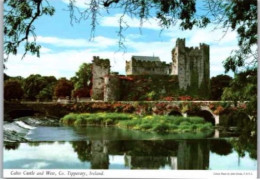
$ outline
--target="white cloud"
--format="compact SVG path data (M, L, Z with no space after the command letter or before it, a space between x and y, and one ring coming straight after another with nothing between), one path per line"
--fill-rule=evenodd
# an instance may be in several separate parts
M47 44L59 47L101 47L103 48L108 46L112 46L116 45L118 40L117 39L107 38L102 36L98 36L92 41L91 41L84 39L69 39L63 38L38 36L37 37L36 41L39 43ZM31 41L34 39L31 37L28 39Z
M40 52L43 53L48 53L52 52L52 50L48 48L45 47L41 47Z
M49 144L45 143L41 144L40 145L35 147L31 146L26 143L21 143L19 147L19 153L16 152L18 151L12 150L8 151L4 151L4 162L22 160L26 157L26 159L36 160L39 161L35 164L26 164L25 163L24 168L42 168L48 165L46 162L50 161L53 162L53 161L63 163L69 162L74 163L79 162L77 155L74 151L73 147L72 146L69 142L67 142L63 144L62 145L57 142L52 143L54 144ZM59 149L61 148L65 149L67 150L62 153L60 151L56 151L55 149ZM29 156L27 155L30 154Z
M191 46L194 46L199 44L200 43L212 44L225 45L226 43L230 43L232 44L236 43L236 32L228 32L225 36L225 34L222 29L212 30L209 28L205 29L198 29L193 32L189 42Z
M8 62L6 62L7 69L5 71L8 75L15 76L20 76L27 77L31 74L52 75L56 76L57 78L64 77L70 78L70 77L74 76L76 71L78 71L80 65L85 62L90 63L94 56L99 56L102 58L109 58L111 62L112 67L112 71L117 71L124 74L125 60L130 58L131 56L130 54L116 53L109 51L96 52L94 48L93 50L87 49L89 50L82 50L66 51L58 53L49 53L41 54L41 57L39 58L28 54L22 61L21 58L22 54L15 56L10 56Z
M210 49L211 76L216 76L217 74L224 73L224 69L222 63L223 60L229 56L231 51L237 48L236 43L236 34L233 32L229 32L224 38L219 41L215 40L222 35L221 31L217 31L210 33L210 29L200 29L184 32L182 34L177 30L171 29L166 31L161 35L169 38L163 41L156 41L150 42L142 41L138 41L139 35L132 35L126 39L125 46L129 49L131 49L131 53L116 53L118 39L115 39L101 36L97 36L94 41L90 41L83 39L65 39L54 37L47 37L39 36L37 40L40 43L47 44L44 47L40 59L34 56L28 55L21 61L21 55L11 56L6 64L8 69L4 71L9 75L13 76L20 75L26 77L31 74L53 75L57 77L65 77L69 78L74 76L80 65L85 62L91 62L94 56L99 56L102 58L109 58L111 63L111 70L116 71L122 74L125 74L125 61L130 59L132 55L159 56L162 61L171 62L171 50L174 48L177 36L179 33L182 37L186 37L186 46L199 46L199 43L206 43L211 44ZM81 47L80 49L72 50L65 50L61 52L55 52L54 50L50 50L47 45L50 45L64 47ZM107 49L112 46L115 48Z
M106 16L101 19L100 24L101 26L112 27L119 27L119 21L122 16L122 14L116 14L113 16ZM141 27L140 20L136 18L133 18L127 15L124 15L122 21L122 23L123 27L130 26L128 27L135 28L139 28ZM156 30L160 30L161 28L157 19L153 18L149 18L149 19L143 21L142 26L142 28L144 28Z
M61 0L66 4L68 4L72 1L73 3L76 7L84 9L89 8L90 0Z

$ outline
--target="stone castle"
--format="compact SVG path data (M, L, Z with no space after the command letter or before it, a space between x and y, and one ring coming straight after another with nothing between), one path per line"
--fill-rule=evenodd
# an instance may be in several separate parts
M93 100L115 101L124 100L123 96L121 94L124 89L125 93L130 93L131 89L130 87L134 85L130 80L133 81L131 77L135 78L140 76L150 82L149 86L154 87L155 81L163 81L163 79L174 78L178 81L171 82L176 86L169 86L168 82L161 83L162 92L166 90L162 89L164 88L168 91L173 91L175 94L188 95L207 98L209 95L210 82L209 53L209 45L202 44L198 47L185 47L185 39L177 39L175 48L172 51L172 62L168 64L165 62L161 61L159 57L141 56L132 56L131 60L126 61L126 76L120 75L110 72L110 61L107 59L101 59L98 57L94 57L92 69L93 77L92 95L91 96ZM153 80L157 77L157 80ZM151 77L153 77L152 81Z

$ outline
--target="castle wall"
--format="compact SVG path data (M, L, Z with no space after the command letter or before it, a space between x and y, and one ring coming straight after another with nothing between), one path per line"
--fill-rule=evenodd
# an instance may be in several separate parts
M137 100L154 100L163 99L164 97L173 96L179 96L179 91L178 78L177 76L167 75L133 75L131 76L124 76L126 77L121 76L120 79L121 79L120 86L120 100L128 101Z
M154 60L148 56L143 58L148 60L142 60L133 58L129 61L126 61L126 72L127 76L110 75L110 63L108 59L105 60L98 57L94 57L93 64L93 75L92 100L98 100L112 101L123 100L154 100L169 96L173 96L175 97L185 95L196 97L201 97L205 98L209 97L210 87L209 50L209 46L205 44L200 44L200 47L185 47L185 39L177 39L176 46L172 51L172 64L168 64L159 60Z
M157 61L141 61L133 59L129 61L126 61L126 74L129 75L167 75L171 74L171 69L172 69L170 64L166 64L165 62Z
M107 59L100 59L99 57L95 57L94 55L94 58L92 68L92 89L92 93L91 98L94 100L104 100L104 77L109 75L110 73L110 61Z
M120 81L119 76L115 75L111 75L109 76L105 76L104 81L104 101L116 101L120 100L120 89L121 91L120 85Z
M173 74L177 74L178 76L179 84L179 88L182 90L187 92L187 94L191 95L195 95L207 97L209 96L209 77L210 79L209 72L209 46L205 44L200 44L200 47L193 48L185 47L185 39L177 39L176 43L176 47L174 48L172 52L173 68Z

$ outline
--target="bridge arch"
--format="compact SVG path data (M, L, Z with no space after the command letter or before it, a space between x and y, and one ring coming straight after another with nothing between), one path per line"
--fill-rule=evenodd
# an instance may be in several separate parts
M169 111L167 115L170 116L182 116L182 113L176 110L171 110L170 113Z
M202 117L205 121L209 122L213 125L219 124L218 123L219 117L217 115L213 114L213 112L207 109L201 108L202 109L197 111L193 112L195 111L189 111L188 109L187 114L189 116L197 116Z

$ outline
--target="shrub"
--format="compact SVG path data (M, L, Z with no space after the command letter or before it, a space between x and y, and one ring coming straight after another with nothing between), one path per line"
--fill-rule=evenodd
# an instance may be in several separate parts
M152 127L152 125L147 123L140 125L140 129L147 130L151 129Z
M161 124L156 124L154 128L153 126L153 131L160 132L161 133L169 131L169 126L167 124L163 123Z
M66 125L73 125L76 120L77 116L77 114L71 113L63 117L60 121L62 123Z

